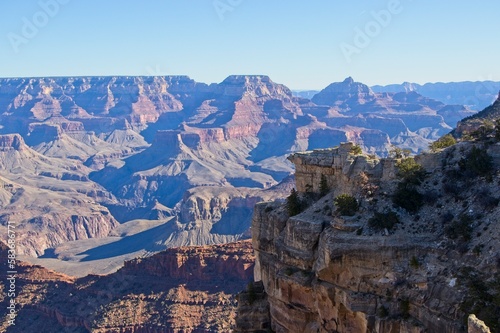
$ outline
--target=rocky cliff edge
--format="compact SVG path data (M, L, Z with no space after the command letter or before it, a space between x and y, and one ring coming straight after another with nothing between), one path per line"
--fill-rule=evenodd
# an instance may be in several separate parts
M269 326L240 327L240 332L467 332L467 315L474 314L498 331L500 283L499 200L496 190L499 182L500 147L498 143L463 142L439 152L417 156L414 161L423 168L422 182L411 187L421 195L414 201L422 200L417 210L403 208L394 203L401 187L402 159L376 159L356 152L351 144L343 144L337 148L290 155L296 167L295 179L300 201L308 203L309 207L291 218L285 202L262 203L256 206L252 226L253 246L256 254L255 281L262 281L265 293L256 303L260 310L251 312L246 301L236 322L248 323L244 315L262 316L263 303L267 298ZM334 199L341 194L348 194L355 198L359 207L353 216L341 216ZM473 174L470 162L478 151L488 160L489 170L483 175ZM326 183L331 191L318 199L321 188ZM386 224L392 218L395 225Z

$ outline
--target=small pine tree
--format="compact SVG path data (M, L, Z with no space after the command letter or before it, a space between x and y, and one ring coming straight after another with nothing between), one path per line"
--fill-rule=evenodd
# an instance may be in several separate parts
M328 185L327 180L325 175L321 175L320 186L320 194L322 197L326 195L330 190L330 189Z
M295 189L296 188L292 188L290 195L287 198L286 206L289 216L294 216L300 213L301 211L301 203L299 198L298 193Z
M341 194L334 199L334 202L337 207L337 209L343 217L344 216L353 216L358 211L359 207L359 205L357 201L353 196L346 194Z
M402 179L406 182L411 183L415 185L420 185L426 175L426 173L422 166L415 162L414 158L406 158L396 163L397 171L397 176Z

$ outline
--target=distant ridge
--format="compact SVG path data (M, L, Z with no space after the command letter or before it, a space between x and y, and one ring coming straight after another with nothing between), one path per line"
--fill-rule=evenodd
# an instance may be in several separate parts
M500 88L500 81L488 81L473 81L453 82L443 83L443 82L420 84L406 82L401 84L381 85L376 85L371 87L374 92L396 92L415 91L423 95L440 101L447 104L456 104L465 105L474 110L481 110L490 105L496 98L496 94Z

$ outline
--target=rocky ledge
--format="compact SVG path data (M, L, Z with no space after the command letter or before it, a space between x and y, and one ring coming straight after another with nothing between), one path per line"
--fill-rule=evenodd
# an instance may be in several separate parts
M438 152L410 158L419 167L421 180L412 185L403 181L404 158L374 159L357 152L351 144L344 144L337 148L291 155L290 159L296 166L296 181L302 212L292 217L286 203L275 202L257 204L253 217L252 234L256 258L254 279L262 283L266 295L257 296L253 310L246 301L241 304L237 321L240 325L238 332L429 332L467 332L467 317L472 313L495 330L499 330L500 262L500 212L497 188L499 180L500 148L499 143L463 142ZM345 193L356 199L356 211L345 217L334 199ZM478 153L488 161L489 170L481 175L473 173L468 161L475 160ZM270 326L248 325L252 318L260 318L265 311ZM395 199L403 197L402 189L410 189L415 197L404 204ZM330 192L322 197L317 193L329 186ZM420 202L416 210L411 207L412 200Z

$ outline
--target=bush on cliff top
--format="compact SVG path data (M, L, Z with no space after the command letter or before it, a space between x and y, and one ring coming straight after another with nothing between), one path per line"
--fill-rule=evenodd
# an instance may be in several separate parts
M392 211L388 211L388 212L381 213L379 212L375 212L374 216L368 220L368 226L374 229L381 230L385 229L390 230L392 230L394 226L398 223L399 223L399 219L396 213Z
M456 139L450 134L447 134L435 141L430 144L429 147L431 151L435 152L441 149L443 149L451 146L457 143Z
M358 211L359 207L359 205L357 201L353 196L346 194L341 194L334 199L334 202L337 208L337 211L343 216L353 216Z
M413 158L406 158L397 163L396 162L397 172L397 176L402 179L402 181L416 185L420 185L423 180L425 179L426 173L422 166L417 163Z

